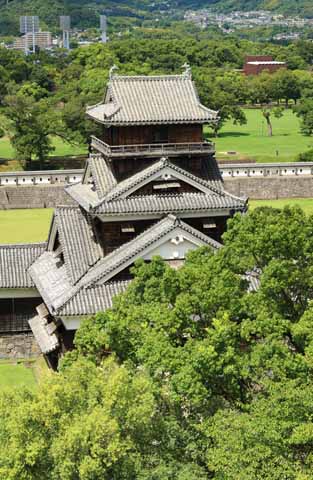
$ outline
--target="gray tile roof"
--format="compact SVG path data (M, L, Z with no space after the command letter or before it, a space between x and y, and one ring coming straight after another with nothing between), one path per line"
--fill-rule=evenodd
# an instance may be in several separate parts
M253 270L255 271L247 272L244 276L244 277L248 282L248 291L251 292L256 292L259 290L260 286L260 278L261 272L259 271Z
M88 288L82 288L67 302L64 305L57 313L61 316L93 315L100 311L104 311L112 307L114 297L119 294L125 292L128 286L131 282L131 280L123 281L112 282Z
M65 264L61 264L60 260L51 252L44 252L31 266L28 271L38 290L50 312L53 313L65 303L76 291L74 286L72 285L70 277L68 276Z
M150 249L154 248L162 238L166 239L168 234L178 229L198 240L199 245L209 245L215 249L220 248L220 244L171 215L161 220L129 242L123 245L96 263L74 286L64 264L62 265L52 252L46 252L29 268L29 273L36 285L44 301L52 314L63 315L93 314L94 310L93 303L100 311L109 307L114 290L118 293L127 287L122 281L109 287L108 284L116 274L131 265L138 258Z
M32 263L43 253L46 247L47 243L36 243L34 244L4 245L0 245L0 288L34 288L35 286L30 276L28 275L27 270Z
M145 76L123 76L115 75L111 77L108 85L105 102L94 106L87 108L87 115L99 122L110 125L131 125L173 123L209 123L217 120L217 113L201 105L194 83L189 75L181 75Z
M77 283L82 276L101 258L102 250L98 241L93 223L93 219L85 212L81 209L76 207L58 207L55 211L54 218L58 231L67 272L73 284Z
M108 160L100 156L92 155L88 161L92 175L93 181L95 182L95 186L99 199L101 199L117 185L117 181L108 162Z
M172 214L201 212L204 214L213 214L215 210L226 209L225 215L227 215L229 210L234 210L243 211L246 206L246 201L238 198L223 191L223 194L213 193L209 195L202 193L191 193L160 195L154 195L136 196L103 203L91 211L96 214L101 214L109 216L121 216L139 214L161 214L174 213Z
M224 209L245 210L246 200L234 196L225 191L223 187L216 162L205 162L211 165L203 167L203 177L198 177L164 158L120 182L112 181L113 173L108 174L106 167L104 177L99 167L96 174L98 183L103 182L102 192L106 192L105 196L99 201L96 193L90 185L77 184L66 188L67 192L85 209L91 213L115 216L141 214L165 214L170 213L177 214L183 212L203 212ZM165 171L199 189L199 193L169 194L161 194L126 197L143 185L162 175ZM101 165L101 158L96 158L97 165Z
M59 345L58 339L55 333L50 334L47 328L47 324L46 320L42 318L38 315L29 320L29 324L32 331L37 342L38 343L43 354L47 354L57 349Z
M85 184L77 183L77 184L65 186L65 192L79 204L83 208L88 212L92 206L95 207L99 202L99 198L95 190L91 184Z

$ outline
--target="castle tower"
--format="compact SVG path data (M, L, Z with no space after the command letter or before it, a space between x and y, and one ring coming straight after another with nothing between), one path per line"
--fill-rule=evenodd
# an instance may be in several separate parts
M81 183L66 187L67 192L76 204L72 207L60 207L55 210L46 247L28 269L28 274L39 293L43 301L29 324L44 354L48 355L53 366L64 349L71 348L75 332L84 318L111 307L114 295L124 291L132 280L130 268L139 257L147 261L160 254L175 269L183 262L188 251L207 245L214 250L219 249L227 220L236 212L245 212L248 202L225 192L215 157L214 145L203 138L203 126L217 121L217 113L201 105L188 65L185 69L183 75L145 76L120 76L111 71L104 102L86 109L88 117L101 126L101 136L91 138L91 151Z

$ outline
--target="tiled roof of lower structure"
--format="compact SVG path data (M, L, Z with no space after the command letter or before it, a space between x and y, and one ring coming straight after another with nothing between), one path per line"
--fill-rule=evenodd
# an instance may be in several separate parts
M166 214L172 212L173 214L197 212L210 213L210 211L223 209L243 211L246 206L246 200L238 198L230 194L224 192L222 193L213 193L210 195L202 193L191 193L175 194L135 196L124 199L118 199L114 201L104 202L100 205L92 210L92 213L116 216L138 214Z
M53 333L49 333L46 320L38 315L29 320L29 324L32 331L34 335L36 340L38 343L43 354L47 354L55 350L59 345L57 336Z
M215 157L210 157L209 161L203 162L202 161L201 170L202 170L201 174L202 178L206 180L208 184L219 189L224 190L224 187L222 178L220 170L217 162Z
M85 308L86 315L91 302L95 302L100 310L105 308L109 301L109 295L115 287L107 287L108 283L113 279L116 274L129 266L138 258L150 249L155 248L162 239L166 239L168 234L178 229L198 241L199 245L209 245L215 249L220 248L220 244L170 214L161 220L129 242L123 245L102 259L98 261L96 265L90 268L87 274L74 286L64 266L53 252L44 252L38 260L30 267L29 272L50 312L59 315L76 315L77 310ZM119 287L123 288L123 281ZM95 301L97 293L99 295ZM93 309L90 314L94 313Z
M99 285L88 288L82 288L67 302L64 305L58 312L59 316L93 315L100 311L104 311L112 307L114 297L119 294L125 292L128 286L131 282L131 280L126 280L124 281L119 281L107 283L103 285Z
M33 244L3 245L0 245L0 288L14 289L17 288L33 288L36 286L27 272L27 270L32 263L43 253L46 247L47 243L35 243Z
M68 275L65 264L61 263L60 259L56 257L54 253L46 251L31 265L28 271L44 301L51 313L55 312L59 308L73 295L76 293L76 289L72 284Z
M117 185L117 181L109 164L108 160L98 155L91 155L88 161L95 186L96 191L100 200Z
M68 274L74 284L78 282L81 277L100 259L102 252L100 245L96 236L96 230L93 224L94 221L85 211L78 207L58 207L55 211L54 217L57 227L59 235L59 239L62 246L62 250Z

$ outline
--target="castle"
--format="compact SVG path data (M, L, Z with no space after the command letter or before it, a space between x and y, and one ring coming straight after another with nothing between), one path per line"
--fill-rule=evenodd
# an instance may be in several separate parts
M47 242L40 244L0 246L0 331L17 332L30 329L51 366L55 367L61 354L72 347L75 333L83 319L111 307L113 296L126 290L132 278L130 268L139 257L148 262L158 254L176 269L183 262L187 252L204 245L218 249L229 218L237 212L246 212L247 201L226 192L216 163L214 145L204 139L203 127L217 122L218 114L201 104L189 68L186 64L184 74L155 76L118 76L112 67L104 101L87 109L87 116L100 126L101 136L91 138L91 149L82 182L64 188L76 205L56 208L52 221Z

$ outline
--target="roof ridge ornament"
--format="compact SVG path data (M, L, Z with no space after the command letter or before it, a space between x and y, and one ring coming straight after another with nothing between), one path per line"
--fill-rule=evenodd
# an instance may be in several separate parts
M115 76L114 73L117 69L118 71L118 67L115 64L110 68L109 73L109 78L110 80Z
M191 68L190 63L189 65L186 61L182 66L182 67L184 70L182 75L184 75L182 76L188 79L191 79L192 75Z

